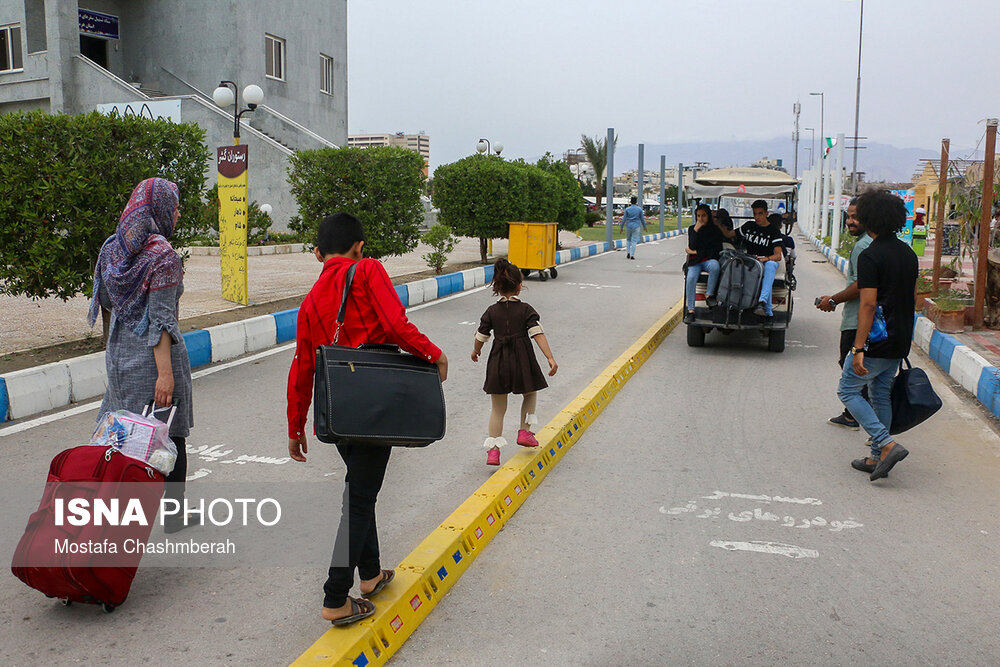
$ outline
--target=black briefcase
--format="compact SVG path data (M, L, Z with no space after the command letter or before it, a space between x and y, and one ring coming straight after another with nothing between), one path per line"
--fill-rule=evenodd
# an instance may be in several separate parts
M396 345L368 344L353 348L338 345L339 332L344 320L347 298L354 276L356 264L349 269L337 319L337 329L333 344L318 347L316 353L313 418L317 437L321 442L419 447L425 446L444 437L446 428L446 413L443 389L437 365L402 351Z
M889 432L893 435L904 432L925 421L942 407L942 401L934 391L927 375L922 369L912 367L907 357L901 361L898 373L893 382L890 397L892 412L892 418Z

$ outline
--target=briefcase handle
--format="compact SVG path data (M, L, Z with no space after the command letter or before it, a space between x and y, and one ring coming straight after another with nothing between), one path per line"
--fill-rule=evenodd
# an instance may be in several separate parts
M337 326L333 340L333 344L338 344L340 331L345 319L347 298L350 290L358 263L356 261L348 270L342 294L342 297L336 320Z
M398 345L386 343L365 343L358 346L358 349L367 350L391 352L400 352L400 349Z

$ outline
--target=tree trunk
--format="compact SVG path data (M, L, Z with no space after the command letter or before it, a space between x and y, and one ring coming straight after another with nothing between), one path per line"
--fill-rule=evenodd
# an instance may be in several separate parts
M487 254L487 240L484 236L479 238L480 243L481 261L484 265L488 263Z
M987 282L985 296L984 322L987 327L994 329L1000 328L1000 249L993 248L989 251L987 265ZM975 289L980 289L978 283Z

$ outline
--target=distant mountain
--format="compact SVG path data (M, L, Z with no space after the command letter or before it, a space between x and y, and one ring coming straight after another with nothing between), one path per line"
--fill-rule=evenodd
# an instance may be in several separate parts
M709 168L719 168L729 166L747 166L765 157L781 159L786 170L792 174L794 145L789 139L777 138L772 140L662 144L646 144L644 148L644 169L654 171L659 169L659 155L666 155L667 165L676 165L679 161L687 165L697 162L709 162ZM935 158L939 156L939 148L901 148L881 143L869 143L858 151L858 171L863 172L865 181L907 182L920 167L922 158ZM620 146L615 150L614 165L615 172L619 173L637 168L638 149L636 145ZM803 149L810 144L808 139L799 143L799 159L798 172L800 176L809 166L809 151ZM847 171L851 171L852 151L845 148L844 166ZM959 149L953 149L954 153L958 155Z

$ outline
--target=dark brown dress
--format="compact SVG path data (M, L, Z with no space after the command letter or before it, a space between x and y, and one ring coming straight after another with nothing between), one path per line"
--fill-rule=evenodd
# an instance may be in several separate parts
M502 300L490 306L483 314L478 331L483 337L493 334L494 338L487 363L484 391L489 394L524 394L540 390L548 386L537 360L528 330L539 326L539 315L531 306L518 300Z

